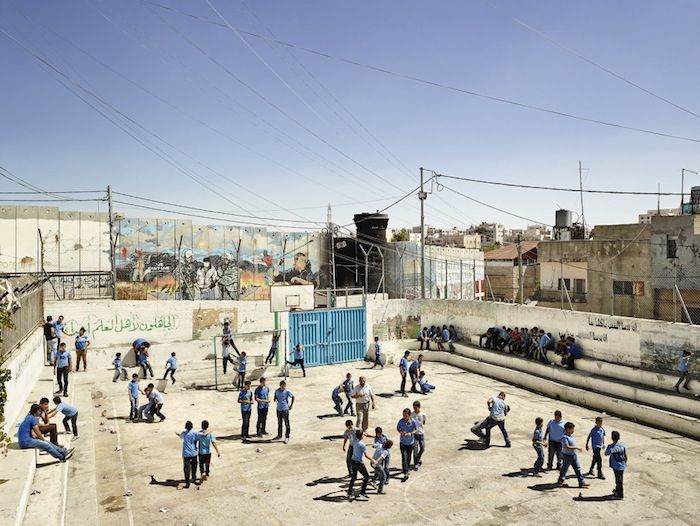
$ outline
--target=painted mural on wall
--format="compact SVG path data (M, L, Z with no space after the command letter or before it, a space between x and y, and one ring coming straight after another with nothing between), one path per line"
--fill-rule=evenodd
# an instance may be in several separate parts
M321 272L328 272L321 260L321 240L319 234L304 232L283 233L259 228L193 225L190 221L130 218L121 220L118 225L117 279L119 291L132 290L124 295L138 300L135 296L145 294L147 299L214 300L262 300L270 298L268 286L278 284L312 284L318 287L322 280Z

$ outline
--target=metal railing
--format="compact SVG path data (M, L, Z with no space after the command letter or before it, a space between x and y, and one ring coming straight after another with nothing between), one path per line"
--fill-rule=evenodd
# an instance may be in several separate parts
M110 272L96 272L86 272L74 273L70 272L52 273L48 275L48 279L44 286L45 299L48 301L56 301L82 299L91 299L112 298L112 277Z
M4 362L12 352L36 327L40 325L43 318L43 305L44 297L40 279L36 282L36 286L29 285L27 292L18 294L21 305L21 307L11 314L11 318L14 325L13 329L5 328L2 332L2 342L0 342L0 365Z

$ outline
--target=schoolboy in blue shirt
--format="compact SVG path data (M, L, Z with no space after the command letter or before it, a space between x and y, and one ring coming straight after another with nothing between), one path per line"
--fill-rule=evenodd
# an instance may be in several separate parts
M602 463L601 452L604 446L605 429L602 427L603 421L602 417L596 417L594 426L589 433L586 443L586 450L589 451L589 441L593 449L593 459L588 474L589 476L593 476L594 467L597 465L597 478L604 480L605 478L602 472Z
M266 431L266 423L269 407L269 389L266 385L266 378L262 376L259 380L259 386L257 386L254 392L254 399L258 405L257 408L256 435L260 437L268 434Z
M615 475L616 487L612 495L619 499L624 499L623 484L623 477L628 459L625 446L620 441L620 434L616 431L612 431L611 436L613 442L606 447L605 455L610 457L610 466L613 470Z
M352 452L351 462L352 470L349 487L347 493L348 497L353 497L353 488L358 472L362 474L363 480L359 496L364 499L368 499L366 491L369 481L369 474L363 462L364 458L367 457L369 461L371 459L366 452L366 445L362 442L363 432L360 428L356 432L356 440L352 447L353 454Z
M543 420L541 417L537 417L535 421L536 426L533 432L532 440L532 444L537 456L537 458L533 467L533 472L536 476L541 471L544 463L544 449L548 445L544 442L543 427Z
M177 369L177 364L176 353L172 351L170 358L166 362L166 366L165 364L166 370L163 379L164 381L167 377L170 373L173 385L176 380L174 376Z
M409 372L412 384L411 392L418 392L416 388L416 384L418 381L419 376L422 365L422 359L424 355L420 354L415 361L412 362L409 368Z
M115 370L113 380L115 384L120 377L125 380L127 375L127 370L123 367L122 363L121 353L117 352L114 359L112 364Z
M185 430L180 433L174 433L183 440L182 457L183 455L183 466L185 478L185 482L184 489L190 488L190 481L196 482L196 478L198 455L198 442L203 434L193 431L193 425L191 421L187 421L185 425ZM178 485L178 489L182 489L182 486Z
M379 342L379 337L374 336L374 340L373 345L375 353L375 360L373 365L372 368L375 368L378 364L383 369L384 366L381 359L381 345Z
M283 422L285 426L285 443L289 443L290 433L290 425L289 414L294 404L295 398L291 391L287 390L285 381L281 381L278 388L274 393L274 400L277 404L276 413L277 411L278 429L276 439L280 439L282 435Z
M675 384L674 389L676 392L680 392L679 388L683 383L683 388L690 391L689 384L690 379L689 368L689 362L692 355L691 351L685 350L679 359L678 371L679 375L679 381Z
M205 420L201 422L201 427L198 451L199 465L200 473L202 480L206 480L209 478L211 457L211 446L213 446L219 459L221 456L214 433L209 431L209 422Z
M342 406L343 405L342 400L340 397L340 392L344 390L343 383L335 387L332 391L332 400L334 404L334 408L339 417L343 415Z
M408 479L411 460L414 450L415 437L414 436L418 428L417 424L411 417L411 411L408 407L403 410L403 417L397 422L397 430L400 435L400 446L402 461L402 471L404 476L403 481Z
M253 394L250 388L251 384L250 380L244 382L243 389L239 392L238 403L240 404L242 417L242 423L241 438L244 440L250 438L249 433L249 425L252 412L252 406Z
M128 389L130 402L130 414L129 419L134 422L138 417L139 404L138 406L139 393L141 392L138 381L140 380L138 374L134 373L131 380L128 385Z
M72 426L72 431L74 440L79 439L77 427L78 409L73 406L61 401L60 396L55 396L53 399L54 404L56 404L55 408L49 412L48 417L50 418L59 412L64 415L63 422L66 433L71 433L69 422Z
M245 378L247 366L247 357L246 352L241 352L240 356L238 359L238 389L242 388L245 384Z
M354 381L352 380L352 376L350 372L346 373L346 378L343 384L347 402L346 406L343 411L343 415L347 414L349 410L351 416L355 416L354 407L352 396L352 392L354 387Z
M407 350L404 354L399 363L399 367L401 378L400 392L402 397L407 397L406 390L405 392L406 382L408 371L409 365L408 358L411 352Z
M371 465L375 468L374 480L378 480L379 483L378 494L384 494L384 485L388 483L389 474L387 462L390 454L390 450L393 445L393 441L386 439L385 442L379 445L375 445L375 451L372 456Z
M562 420L562 414L560 410L556 410L554 414L554 418L548 422L544 437L545 441L549 436L547 470L551 470L553 465L554 456L556 455L557 459L556 466L557 471L561 469L561 455L562 447L561 440L564 435L564 423Z
M346 452L346 464L348 471L348 476L352 476L352 462L353 446L356 439L356 430L354 426L353 420L345 420L345 426L346 428L343 435L343 451Z
M577 447L573 436L575 425L571 422L565 423L565 433L561 440L562 446L562 466L559 474L558 483L559 487L568 487L565 481L568 470L570 466L573 468L579 484L579 488L589 487L589 483L586 483L581 472L580 466L577 455L577 451L581 451L581 448Z
M57 393L63 392L63 396L68 396L69 374L72 368L72 360L70 352L67 351L65 342L59 345L59 350L54 363L54 372L57 378L58 389Z

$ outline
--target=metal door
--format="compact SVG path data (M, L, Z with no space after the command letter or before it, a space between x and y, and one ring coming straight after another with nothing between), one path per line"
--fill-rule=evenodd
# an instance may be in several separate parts
M364 358L366 353L366 307L323 309L311 311L297 311L289 313L289 345L290 359L293 359L293 349L297 343L303 344L304 350L304 358L305 366L322 365L360 360Z

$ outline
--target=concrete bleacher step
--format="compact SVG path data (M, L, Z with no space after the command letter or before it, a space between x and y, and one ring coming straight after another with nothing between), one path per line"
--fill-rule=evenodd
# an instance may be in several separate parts
M628 391L629 397L619 396L612 393L620 391L620 384L603 377L595 378L589 373L581 373L552 366L548 366L516 357L492 351L477 350L484 354L473 358L460 347L453 353L434 351L422 351L425 361L436 361L449 364L459 368L490 377L552 397L619 416L654 427L671 431L700 440L700 419L696 416L691 416L673 410L673 403L665 403L671 408L667 409L656 405L650 405L636 399L640 392L653 393L652 389L636 388L626 385L621 386ZM596 389L592 389L589 385L592 379L596 379ZM677 398L664 393L655 393L660 397ZM419 351L412 351L411 358L415 358ZM696 406L700 406L698 401L690 399Z

